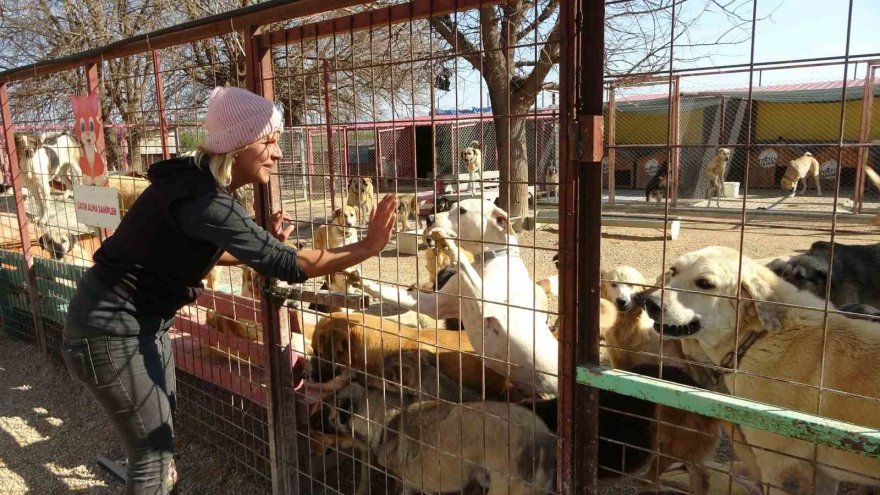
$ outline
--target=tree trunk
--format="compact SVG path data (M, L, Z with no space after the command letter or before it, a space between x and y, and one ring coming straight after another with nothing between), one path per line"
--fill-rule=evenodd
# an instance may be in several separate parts
M526 118L522 116L508 117L494 117L496 129L496 140L501 184L500 189L499 206L506 211L512 217L524 218L528 212L528 185L529 177L527 143ZM520 115L525 112L514 111Z

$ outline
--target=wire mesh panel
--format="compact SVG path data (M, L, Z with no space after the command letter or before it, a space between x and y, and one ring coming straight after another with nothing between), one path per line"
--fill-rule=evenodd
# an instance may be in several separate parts
M838 494L880 485L880 465L867 437L877 433L880 389L861 378L864 346L875 346L880 323L875 284L857 282L860 272L880 261L880 230L871 224L876 208L871 155L874 141L876 78L865 36L864 1L841 2L817 10L830 30L825 40L803 39L796 44L786 43L800 22L781 28L769 19L796 14L797 5L782 3L772 10L758 1L658 5L606 4L605 128L606 192L602 213L600 308L601 360L582 368L581 382L599 387L599 477L622 478L617 486L686 493L749 493ZM685 471L668 469L675 462L683 462ZM634 39L651 40L643 48Z
M272 90L307 134L312 188L306 199L286 196L284 171L272 179L282 184L281 205L297 226L298 242L314 248L340 248L365 237L371 209L388 193L398 196L398 220L392 242L377 255L346 272L284 288L287 300L280 344L293 350L293 386L281 390L281 400L296 412L278 426L283 445L297 445L284 473L304 493L395 493L407 488L431 494L486 489L515 493L555 493L557 344L550 327L556 319L555 289L535 284L554 275L555 231L520 231L522 222L533 213L543 172L557 160L555 114L536 107L540 90L503 88L508 96L497 95L490 111L484 101L482 67L469 61L497 53L474 31L483 17L507 12L502 6L475 3L418 1L262 35L258 41L272 45ZM523 4L523 15L537 20L545 7L549 16L530 29L525 19L515 50L524 67L534 67L537 50L546 44L558 9L551 3ZM448 258L461 252L473 270L471 280ZM459 46L449 28L463 29L472 47ZM309 87L317 79L316 92L290 92L288 88Z

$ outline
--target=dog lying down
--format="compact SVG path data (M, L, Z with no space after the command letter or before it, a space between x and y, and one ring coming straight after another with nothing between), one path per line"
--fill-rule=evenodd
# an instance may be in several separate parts
M338 392L326 416L334 434L353 437L360 448L369 450L374 460L393 474L403 486L403 493L449 493L522 494L549 493L554 486L556 466L556 440L542 420L527 408L505 402L483 401L456 403L434 400L417 401L416 397L408 394L389 394L353 383Z
M724 378L727 387L740 397L852 423L868 429L880 428L880 366L876 358L880 350L880 325L823 311L825 302L811 293L798 289L748 257L743 257L740 271L740 252L724 247L709 247L680 256L667 272L662 304L660 291L640 295L641 302L655 322L662 322L666 337L695 339L717 367L731 368L736 357L738 373L727 373ZM835 494L840 480L877 487L880 460L751 428L741 428L761 468L762 482L795 494ZM740 304L729 298L742 295Z

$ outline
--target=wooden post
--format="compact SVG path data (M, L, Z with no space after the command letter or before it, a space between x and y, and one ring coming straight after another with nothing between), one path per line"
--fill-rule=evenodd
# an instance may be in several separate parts
M166 112L163 91L162 75L160 65L158 53L156 50L151 50L153 64L154 80L156 91L156 95L159 113L160 127L160 135L163 160L168 160L170 156L168 144L168 131L166 117Z
M299 493L296 474L299 470L296 428L296 415L293 391L296 380L291 371L296 358L290 340L290 331L300 332L296 319L290 320L288 311L284 310L279 301L266 295L266 291L275 284L275 280L265 279L260 299L263 332L268 354L268 379L267 404L272 490L274 494ZM247 62L247 73L246 82L249 90L270 100L274 100L274 77L270 47L261 45L256 27L248 26L244 33ZM255 210L257 222L266 229L271 212L282 207L280 181L273 177L268 185L262 184L255 188Z
M31 240L29 234L29 223L25 211L25 203L21 188L21 176L17 157L8 92L8 83L0 83L0 115L2 119L6 151L9 158L9 167L13 189L13 196L16 209L16 214L27 279L27 290L30 301L35 335L40 351L45 354L47 350L47 345L37 285L36 271L33 257L31 253Z
M864 170L865 166L869 166L867 162L868 158L868 149L865 145L869 139L871 128L871 116L873 104L874 83L876 70L880 65L880 61L875 61L868 64L864 81L859 136L859 144L856 167L854 195L854 212L858 214L862 212L864 200L864 188L865 190Z

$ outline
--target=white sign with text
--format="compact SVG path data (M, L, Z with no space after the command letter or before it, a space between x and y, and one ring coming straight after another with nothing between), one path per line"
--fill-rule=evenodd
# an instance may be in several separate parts
M74 185L74 196L77 221L82 224L106 229L115 230L120 222L118 190L114 188L79 185Z

